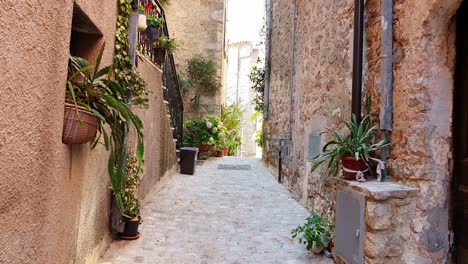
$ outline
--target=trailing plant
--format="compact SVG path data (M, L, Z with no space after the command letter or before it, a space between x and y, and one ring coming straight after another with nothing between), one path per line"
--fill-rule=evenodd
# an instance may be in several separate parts
M176 39L172 38L168 38L167 36L162 36L157 42L156 46L159 48L163 48L167 50L168 52L173 53L177 50L180 45L179 44Z
M183 96L184 95L191 89L192 83L191 79L187 77L180 71L177 72L178 76L179 86L181 90Z
M131 110L128 105L135 104L141 104L145 102L139 98L128 104L126 101L127 89L123 86L118 81L112 80L112 67L99 68L104 49L103 45L94 66L84 59L77 57L70 57L69 78L67 83L68 89L66 96L66 100L86 108L98 117L98 134L91 145L94 149L103 136L105 149L110 151L108 163L108 172L111 181L111 185L116 201L118 208L122 214L124 210L123 199L125 187L125 156L126 150L124 141L126 132L129 127L135 130L137 138L137 160L140 168L143 161L144 154L143 135L143 123ZM107 131L107 126L110 130L110 135Z
M140 185L141 180L140 175L142 171L139 168L138 160L135 153L131 149L128 154L125 173L126 176L125 189L123 197L123 203L124 207L123 220L129 220L138 217L140 214L140 202L138 198L138 192Z
M264 100L265 78L265 69L261 67L257 66L253 66L253 67L249 76L252 85L251 87L255 94L253 99L252 102L255 106L255 110L259 112L263 112L264 108Z
M257 130L254 135L254 139L258 147L263 147L264 145L264 137L263 124L260 128L260 129Z
M357 121L356 116L353 115L352 120L345 121L345 124L349 132L345 135L337 131L333 132L334 139L330 141L323 147L321 155L314 159L315 164L312 168L312 172L316 170L320 165L326 161L328 161L328 169L330 174L336 176L338 172L342 157L355 157L356 160L363 159L368 165L372 153L390 145L390 144L386 139L376 142L376 138L377 126L371 126L370 115L366 115L361 122Z
M149 15L148 17L147 15L148 24L155 27L160 29L164 27L165 19L156 15Z
M222 85L217 75L217 68L215 62L212 60L204 57L200 55L197 55L188 61L188 75L191 80L193 85L197 87L199 92L203 94L212 95L219 91Z
M241 108L241 102L235 104L223 107L222 109L221 120L225 127L226 133L225 140L225 144L229 149L229 154L234 155L242 143L242 139L240 135L240 132L242 128L242 123L244 112Z
M306 219L307 221L303 226L299 226L292 230L291 234L293 239L298 237L300 243L306 245L307 250L312 251L314 246L316 247L325 248L329 245L332 240L333 232L333 227L329 220L318 215L313 213Z
M113 68L115 78L126 91L130 91L135 96L139 97L147 103L148 90L147 90L145 82L134 68L133 65L132 58L129 53L130 45L128 40L129 20L130 16L133 12L132 4L133 0L118 0L118 12L115 43L115 48Z

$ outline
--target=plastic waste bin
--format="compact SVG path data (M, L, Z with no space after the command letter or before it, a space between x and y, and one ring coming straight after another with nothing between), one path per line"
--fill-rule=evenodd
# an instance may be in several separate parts
M197 154L198 156L199 149L195 147L184 147L180 149L180 173L183 174L194 175L196 165L195 165Z

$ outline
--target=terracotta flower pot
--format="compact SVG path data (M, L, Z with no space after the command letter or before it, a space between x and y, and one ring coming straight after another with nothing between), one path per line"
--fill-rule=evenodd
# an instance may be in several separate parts
M209 151L210 149L210 145L204 144L200 146L199 149L201 151Z
M81 144L86 143L90 141L95 138L97 131L98 119L96 115L89 111L85 108L80 106L76 106L73 104L65 103L64 111L64 121L62 139L63 144Z
M367 178L369 175L370 170L363 159L358 159L357 161L355 157L344 157L342 158L341 159L343 168L350 170L356 171L360 171L364 173L364 177ZM343 174L345 179L348 180L357 180L356 177L357 173L355 172L348 172L343 170Z
M229 148L228 147L224 147L223 151L225 156L227 156L229 153Z
M217 150L216 152L216 156L219 157L224 157L224 150Z

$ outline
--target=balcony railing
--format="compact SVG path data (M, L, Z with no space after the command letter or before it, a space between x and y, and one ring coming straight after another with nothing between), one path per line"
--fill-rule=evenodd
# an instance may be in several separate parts
M181 145L183 136L183 112L184 112L182 95L179 84L178 76L173 54L155 46L155 36L153 33L150 37L148 31L139 32L138 40L138 44L140 52L161 68L163 72L164 98L167 103L168 101L167 109L170 116L171 126L174 129L173 132L174 139L177 139L177 148L179 149ZM158 0L139 0L139 4L145 8L145 12L147 16L153 15L164 19L163 27L158 30L157 37L159 38L163 36L170 38L164 9Z

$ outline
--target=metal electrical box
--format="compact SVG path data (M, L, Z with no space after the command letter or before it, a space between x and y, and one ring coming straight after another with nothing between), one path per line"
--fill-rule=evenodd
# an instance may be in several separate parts
M365 225L365 196L361 194L340 186L337 186L335 236L335 253L348 264L364 264L364 247Z

